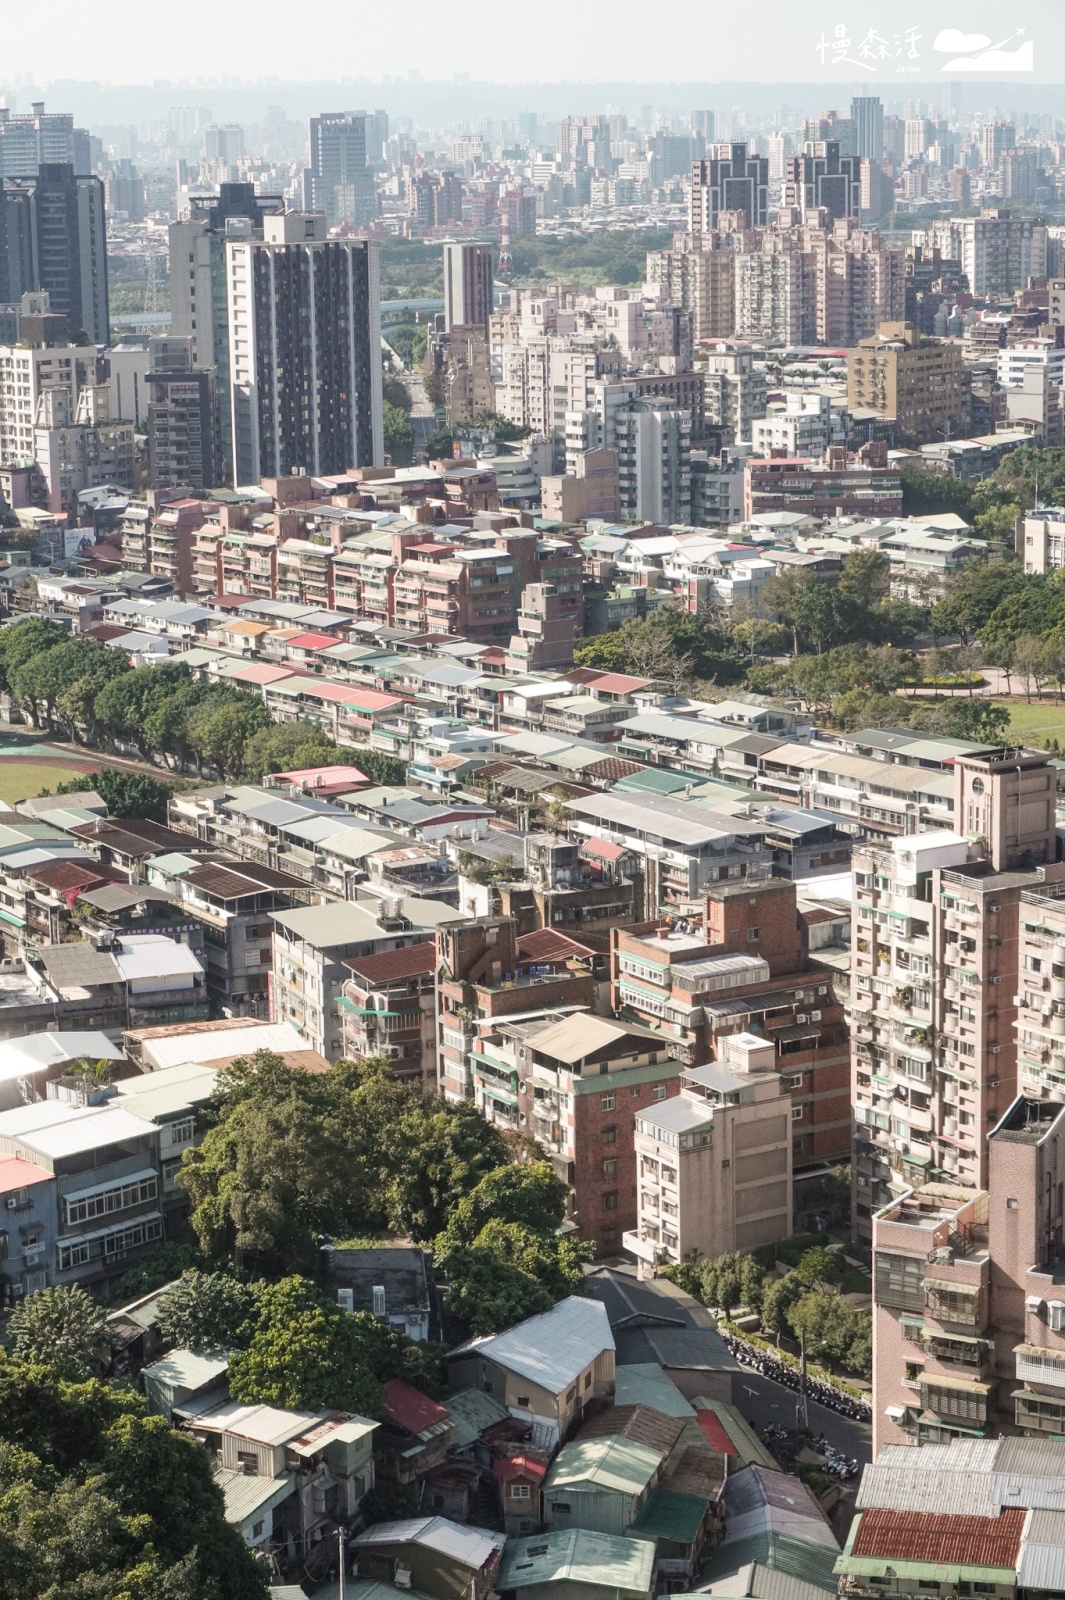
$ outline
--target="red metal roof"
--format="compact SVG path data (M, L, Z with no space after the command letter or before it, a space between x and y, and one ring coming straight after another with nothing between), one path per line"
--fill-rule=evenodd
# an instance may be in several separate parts
M403 948L349 960L343 963L355 974L371 983L387 982L416 976L432 972L436 965L436 942L428 941Z
M650 686L652 680L616 673L603 673L588 681L587 686L592 689L612 694L627 694Z
M359 768L349 765L326 765L319 767L281 772L272 775L290 783L299 785L307 792L329 787L353 787L358 784L369 782L365 775Z
M493 1463L493 1476L500 1481L509 1481L520 1478L532 1478L540 1482L546 1475L547 1465L524 1454L496 1459Z
M401 1379L394 1379L385 1384L382 1414L384 1420L412 1434L419 1434L429 1429L450 1422L450 1417L446 1409Z
M615 861L627 853L625 846L606 840L598 838L589 838L582 843L580 854L597 857L604 860Z
M880 1557L934 1564L946 1563L1005 1568L1015 1568L1027 1512L1023 1508L1009 1507L993 1517L915 1513L876 1508L863 1511L851 1551L855 1556Z
M7 1194L18 1189L53 1180L53 1174L18 1156L0 1159L0 1194Z
M334 646L338 642L334 636L312 632L299 633L287 641L289 648L295 648L313 650L320 650Z
M725 1427L715 1412L708 1410L696 1410L696 1419L701 1432L712 1449L720 1454L737 1455L737 1449Z
M576 957L583 958L595 954L591 947L580 943L567 935L553 929L539 929L518 937L517 952L521 962L541 962L567 960Z
M29 870L26 875L34 881L59 892L85 889L93 885L99 885L109 881L106 873L90 869L71 861L55 861ZM70 804L76 804L77 796L69 796ZM62 799L58 799L57 807L62 804Z
M229 676L233 681L263 685L270 684L295 675L293 669L264 662L251 662Z

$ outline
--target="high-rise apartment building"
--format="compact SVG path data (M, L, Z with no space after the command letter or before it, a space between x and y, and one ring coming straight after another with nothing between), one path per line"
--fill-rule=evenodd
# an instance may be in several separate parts
M72 163L47 163L40 167L34 187L37 287L49 294L51 311L66 316L71 332L85 331L91 344L110 344L104 184L97 176L76 176Z
M896 418L899 442L920 444L957 434L963 413L962 352L956 343L940 343L924 338L910 322L884 322L873 336L862 340L848 354L848 404L851 409L864 408Z
M693 248L691 235L677 235L672 250L649 253L647 257L647 282L661 286L663 300L680 307L692 317L692 338L697 345L701 340L727 338L734 332L734 254L720 235L714 234L702 239L702 248Z
M855 129L855 155L880 163L884 155L884 116L882 103L878 96L854 96L851 102L851 116Z
M716 146L714 154L693 163L690 198L690 231L698 244L714 231L721 212L738 212L744 215L748 228L763 225L767 220L768 194L768 158L750 154L744 142Z
M20 337L17 343L0 347L0 462L32 460L34 455L34 434L40 397L50 390L61 389L66 397L69 416L75 415L80 388L96 382L96 352L92 344L71 342L66 335L66 319L50 312L46 295L36 294L23 296L20 318Z
M785 167L783 197L783 206L799 210L803 221L822 208L832 219L859 217L861 209L861 163L857 156L841 155L838 140L806 141L802 154L788 160Z
M991 120L984 124L982 131L981 151L983 165L987 168L996 168L1003 153L1016 147L1016 128L1013 122L1001 120Z
M493 307L493 250L491 244L454 242L448 241L443 247L445 326L449 331L454 326L482 326L487 334Z
M735 331L737 335L777 345L813 343L814 313L813 262L798 229L766 229L752 249L746 249L735 257Z
M860 1235L869 1238L872 1214L905 1185L932 1179L976 1189L987 1185L987 1134L1017 1094L1019 1041L1014 1027L1020 923L1037 919L1021 906L1021 894L1046 895L1065 882L1065 863L1055 862L1056 775L1046 755L1009 748L957 756L954 763L954 831L903 834L886 847L862 845L854 850L854 916L852 924L852 1087L857 1127L854 1158L856 1221Z
M714 428L720 428L723 444L730 445L740 441L751 441L753 421L766 415L766 382L764 365L755 365L753 351L745 347L721 343L706 356L706 373L705 386L707 422Z
M37 289L34 197L32 188L22 183L5 184L0 178L0 304L16 305L23 296Z
M691 415L673 402L655 396L637 395L614 415L614 444L618 460L619 495L622 518L667 525L690 523L691 495Z
M75 128L71 113L45 113L44 102L34 102L29 113L16 114L0 106L0 178L35 178L42 164L69 164L79 175L91 172L88 135L85 130Z
M193 204L191 215L169 224L169 263L172 333L191 340L192 364L198 368L214 368L219 407L219 479L226 482L232 474L232 452L229 350L229 306L225 254L227 240L263 238L264 218L281 210L283 203L278 197L257 197L252 183L221 183L217 198Z
M227 244L234 484L241 485L302 470L311 473L339 472L352 467L382 464L384 451L377 249L369 240L327 239L325 218L319 213L292 212L264 219L264 240L232 241Z
M321 114L310 119L310 157L309 180L311 192L304 200L324 213L330 227L347 222L362 226L372 220L376 210L372 171L367 160L367 118L364 111Z

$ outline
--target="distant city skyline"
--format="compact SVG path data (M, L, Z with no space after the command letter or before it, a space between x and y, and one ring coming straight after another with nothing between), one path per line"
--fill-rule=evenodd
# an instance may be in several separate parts
M941 79L945 69L974 83L1026 81L1051 84L1065 80L1065 12L1056 0L1024 0L1006 9L990 0L971 0L962 19L950 0L923 0L902 11L880 0L797 8L787 0L761 0L753 7L728 9L674 0L663 28L648 29L646 14L629 0L614 8L607 31L598 12L582 12L550 0L537 8L535 40L497 8L477 0L463 12L464 27L443 31L436 10L420 2L407 7L401 36L392 10L352 9L336 0L320 0L312 28L293 30L290 12L272 0L253 8L246 0L229 0L224 6L188 0L179 30L124 0L111 0L108 29L100 29L98 16L69 0L56 0L45 31L33 10L10 8L4 13L4 61L0 69L0 90L28 76L59 88L94 80L118 86L149 83L156 79L216 82L274 79L280 68L290 81L320 80L327 41L329 61L368 78L405 80L412 69L433 81L461 73L490 82L517 84L535 74L545 82L631 80L635 68L646 82L672 83L682 73L708 81L804 81L832 85L843 74L881 87ZM954 50L935 43L948 32L956 37Z

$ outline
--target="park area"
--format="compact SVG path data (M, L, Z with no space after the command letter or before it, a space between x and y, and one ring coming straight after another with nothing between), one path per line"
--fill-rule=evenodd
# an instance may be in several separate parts
M99 759L87 752L84 756L75 755L38 739L10 733L0 734L0 801L12 807L24 799L40 794L46 789L54 791L59 785L81 775L98 771L101 764Z

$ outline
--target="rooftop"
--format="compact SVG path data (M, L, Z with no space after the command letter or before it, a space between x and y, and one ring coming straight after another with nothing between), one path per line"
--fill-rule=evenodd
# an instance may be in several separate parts
M569 1296L546 1313L529 1318L503 1333L477 1337L451 1351L449 1359L476 1352L505 1368L529 1379L549 1392L557 1394L568 1387L602 1352L616 1348L605 1308L596 1301L580 1296Z
M577 1528L569 1528L562 1531L512 1538L508 1541L497 1584L499 1590L516 1590L548 1583L585 1584L598 1588L604 1585L619 1592L630 1591L651 1593L656 1548L652 1540L614 1536Z

